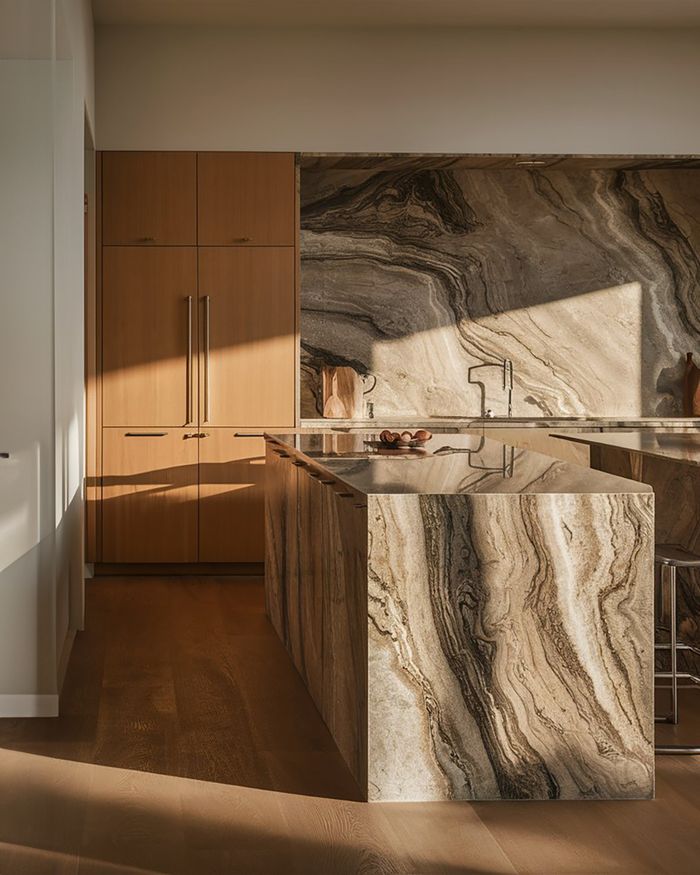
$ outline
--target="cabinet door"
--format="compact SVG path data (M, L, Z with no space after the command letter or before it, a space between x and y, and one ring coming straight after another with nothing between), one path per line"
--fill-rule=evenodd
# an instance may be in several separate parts
M280 247L242 247L238 248L200 248L199 253L199 282L201 330L200 389L200 423L215 426L265 427L286 428L294 426L295 348L294 249Z
M360 785L366 784L367 734L367 508L366 497L328 485L324 491L322 548L324 565L323 616L323 716L343 757Z
M196 179L196 154L180 152L104 152L102 159L103 244L180 245L197 245Z
M199 557L201 562L226 562L255 563L264 561L264 492L265 450L263 437L238 437L232 429L211 429L199 440L200 466L200 525Z
M192 345L196 343L197 293L196 248L179 248L105 247L103 253L103 425L108 426L182 426L196 420L196 355Z
M193 433L180 429L158 432L141 429L126 432L122 429L103 429L103 481L102 492L103 562L121 562L197 562L198 496L198 441Z
M198 208L200 245L293 245L295 234L295 176L294 155L290 153L198 153Z
M323 695L323 665L324 657L323 634L323 600L324 578L323 545L323 492L325 488L307 467L300 467L298 477L299 573L298 578L298 605L289 608L298 612L301 643L301 664L297 666L319 711L324 714Z

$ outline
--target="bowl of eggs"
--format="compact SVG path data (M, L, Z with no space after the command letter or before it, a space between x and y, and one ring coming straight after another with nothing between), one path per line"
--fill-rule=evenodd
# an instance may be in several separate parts
M420 429L412 433L407 430L400 432L395 432L385 428L379 435L381 445L387 448L394 449L422 448L432 437L432 433L424 429Z

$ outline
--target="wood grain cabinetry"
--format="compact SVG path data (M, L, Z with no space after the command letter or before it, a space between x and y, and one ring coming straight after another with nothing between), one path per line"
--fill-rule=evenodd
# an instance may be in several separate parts
M255 563L264 561L264 492L265 460L264 439L258 436L245 436L230 429L215 428L205 432L199 441L199 562Z
M346 763L361 786L367 784L367 724L367 497L355 493L343 484L322 473L271 438L267 444L267 458L265 572L267 613L331 732Z
M243 247L239 248L199 248L199 284L201 329L200 358L200 422L214 426L243 426L291 427L295 419L295 350L294 249L287 247Z
M296 421L297 323L296 174L293 154L221 153L114 152L101 154L101 267L96 348L100 348L98 401L87 408L97 434L105 436L100 455L103 478L98 490L101 515L88 554L100 563L257 563L264 558L264 445L261 437L235 437L237 433L294 428ZM127 437L127 432L164 432L162 437Z
M109 428L103 430L103 475L102 490L103 562L192 562L197 560L198 504L198 442L187 429L162 430Z
M290 153L198 153L198 210L199 244L204 246L257 245L293 246L295 241L295 182L294 155Z
M103 334L102 389L104 426L182 426L196 421L197 415L195 400L197 359L193 348L197 335L197 250L193 247L105 247L103 254Z
M323 716L345 761L362 787L366 780L367 738L360 728L366 725L366 700L367 656L366 635L367 613L367 499L344 488L326 487L323 499L323 558L324 562L323 613Z
M104 152L102 158L103 244L108 245L138 244L143 245L197 245L197 177L196 154L185 152Z

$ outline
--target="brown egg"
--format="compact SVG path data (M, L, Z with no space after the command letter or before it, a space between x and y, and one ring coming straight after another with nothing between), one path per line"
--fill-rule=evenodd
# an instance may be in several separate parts
M380 440L386 443L390 443L393 439L392 433L389 429L384 429L380 434Z
M414 433L413 438L419 441L426 441L431 439L432 435L429 431L423 429L419 429Z

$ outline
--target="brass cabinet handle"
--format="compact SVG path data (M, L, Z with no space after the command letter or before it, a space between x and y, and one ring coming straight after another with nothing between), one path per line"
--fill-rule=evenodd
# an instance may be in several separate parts
M186 424L191 424L193 420L193 388L192 384L193 372L193 350L192 327L193 321L192 317L193 295L187 296L188 317L187 332L187 373L186 378L187 382L186 393L186 415L187 419Z
M237 238L233 238L233 242L240 243L250 242L252 238L248 237L239 237Z
M136 433L128 432L123 435L126 437L163 437L167 435L167 432L154 432Z
M265 435L261 433L243 433L235 432L233 436L236 438L261 438Z
M137 238L137 242L144 243L155 242L155 238L151 236L146 236Z
M210 312L211 304L210 297L208 294L204 299L204 352L205 356L204 369L204 411L203 422L209 422L210 416L209 370L210 358Z

